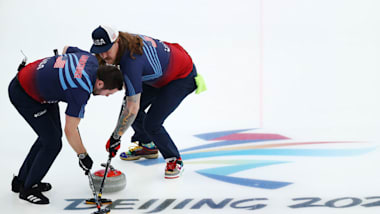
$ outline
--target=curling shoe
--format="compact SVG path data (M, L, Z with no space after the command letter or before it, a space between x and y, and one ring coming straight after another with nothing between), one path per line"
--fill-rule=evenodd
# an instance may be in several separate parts
M24 187L21 187L20 189L19 198L27 201L31 203L36 204L42 205L45 204L49 204L49 199L42 194L40 190L36 189L37 188L24 189Z
M16 193L19 193L20 191L21 186L23 186L23 182L19 180L17 176L14 176L12 182L12 186L11 190ZM39 183L34 185L31 187L40 190L38 191L45 192L51 190L52 187L50 183L45 183L41 182Z
M143 157L147 159L154 159L158 158L158 150L154 143L152 142L145 144L141 144L141 146L137 143L139 142L132 142L136 144L136 146L132 146L129 150L120 154L120 158L123 160L137 160Z
M174 157L172 158L168 158L164 160L166 160L165 177L167 179L172 179L179 178L182 174L184 170L183 166L183 162L181 158L177 159Z

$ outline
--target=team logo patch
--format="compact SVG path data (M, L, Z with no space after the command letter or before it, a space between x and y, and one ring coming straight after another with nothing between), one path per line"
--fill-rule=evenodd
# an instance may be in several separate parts
M66 61L67 60L64 60L62 56L59 56L56 60L55 65L54 63L54 68L64 68Z
M74 73L74 78L80 78L82 77L82 73L86 64L86 63L88 59L90 57L86 55L82 55L76 68L75 75Z
M99 38L101 39L96 39L92 42L94 42L94 45L99 46L105 45L106 43L103 38Z
M34 114L35 119L36 118L39 117L43 115L47 112L47 109L45 109L41 111Z

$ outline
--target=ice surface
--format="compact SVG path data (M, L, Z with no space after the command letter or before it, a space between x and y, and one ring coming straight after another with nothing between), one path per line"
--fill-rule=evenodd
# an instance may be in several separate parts
M125 162L115 157L111 165L127 174L127 187L123 191L103 195L115 201L112 213L311 213L374 213L379 205L372 203L379 200L379 141L380 115L379 86L380 14L380 2L369 0L322 0L318 1L304 0L173 1L169 0L149 1L93 1L1 0L0 5L0 53L2 72L0 96L1 113L0 135L2 139L0 200L3 210L14 213L90 213L96 210L77 203L92 196L86 177L79 168L75 154L64 139L63 149L44 180L52 183L53 189L46 194L52 203L47 206L36 206L20 200L10 189L11 176L16 173L36 136L9 102L7 88L22 57L20 49L28 56L29 62L53 54L53 49L71 45L89 50L91 43L91 31L101 24L113 25L124 31L148 35L166 41L179 43L190 53L199 71L206 80L208 91L200 95L190 95L165 123L166 128L172 136L185 158L185 174L179 180L165 180L162 156L157 161ZM92 97L86 109L85 118L80 124L82 138L97 167L107 159L104 146L115 125L124 93L120 92L110 97ZM288 139L268 139L261 142L251 138L262 136L282 135ZM123 135L122 149L127 151L132 130ZM60 104L63 124L65 104ZM314 201L308 208L303 202ZM195 135L209 136L204 140Z

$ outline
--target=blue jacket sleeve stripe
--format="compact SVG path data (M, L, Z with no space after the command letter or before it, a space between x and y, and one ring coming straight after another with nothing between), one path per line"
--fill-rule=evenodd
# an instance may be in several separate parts
M70 69L69 66L70 65L72 64L70 62L72 61L70 57L70 60L67 60L67 62L65 66L65 73L66 79L68 82L71 88L77 88L77 86L72 79L71 76L69 69Z
M149 62L153 69L154 73L149 75L143 76L142 80L145 81L157 78L162 75L162 70L158 56L156 51L153 47L149 46L144 42L143 50Z
M155 73L159 72L158 71L158 66L156 65L152 55L151 54L146 46L148 45L144 42L143 50L149 62Z
M84 113L85 105L83 105L82 104L81 109L78 116L79 118L83 118L84 117Z
M60 83L63 89L63 90L67 90L67 86L64 80L63 73L63 69L61 68L59 68L59 77Z

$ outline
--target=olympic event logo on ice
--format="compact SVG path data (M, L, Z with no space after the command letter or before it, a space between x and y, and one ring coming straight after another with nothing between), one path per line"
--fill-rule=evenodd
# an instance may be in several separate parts
M223 131L219 132L207 133L195 135L195 137L205 140L205 144L181 150L180 152L185 164L193 164L195 159L197 164L217 165L220 167L201 169L195 171L203 176L216 180L232 184L254 188L269 189L278 189L292 184L293 182L256 179L252 178L231 176L232 174L247 170L281 164L287 164L291 161L282 161L281 158L286 157L339 157L354 156L368 153L376 148L333 149L323 149L307 148L307 146L327 144L346 144L361 143L358 141L332 141L310 142L298 142L280 134L264 133L246 133L255 129L243 129L241 130ZM144 160L135 163L148 166L157 164L161 164L165 161L160 158L155 160ZM276 160L251 160L256 156L268 156L272 157L279 156ZM296 147L302 145L302 149ZM247 159L248 155L251 159Z
M309 157L320 157L318 158L356 156L365 154L376 149L376 147L364 147L354 145L364 142L356 141L313 141L301 142L279 134L267 133L261 133L257 130L251 129L236 130L199 134L194 136L204 141L203 144L184 149L180 151L182 158L187 166L194 164L195 172L206 178L219 181L227 189L231 189L235 185L241 185L251 189L258 188L272 191L294 184L290 181L281 179L277 180L266 180L251 176L235 176L246 170L254 170L261 167L275 166L281 164L288 164L296 161L298 156L303 160ZM255 210L264 209L275 202L266 197L236 198L231 197L221 198L206 194L201 198L129 198L113 199L113 203L108 207L112 210L135 210L147 213L163 213L169 210L185 211L204 209L220 210L222 212L234 213L234 210ZM375 208L380 207L380 196L358 197L321 198L308 196L286 199L288 208L293 209L322 207L335 209L352 207ZM69 204L63 209L68 211L94 209L94 206L84 205L85 198L65 199ZM165 163L162 158L133 162L142 166L153 166ZM329 145L345 145L331 148ZM254 173L255 176L260 176L260 173Z

